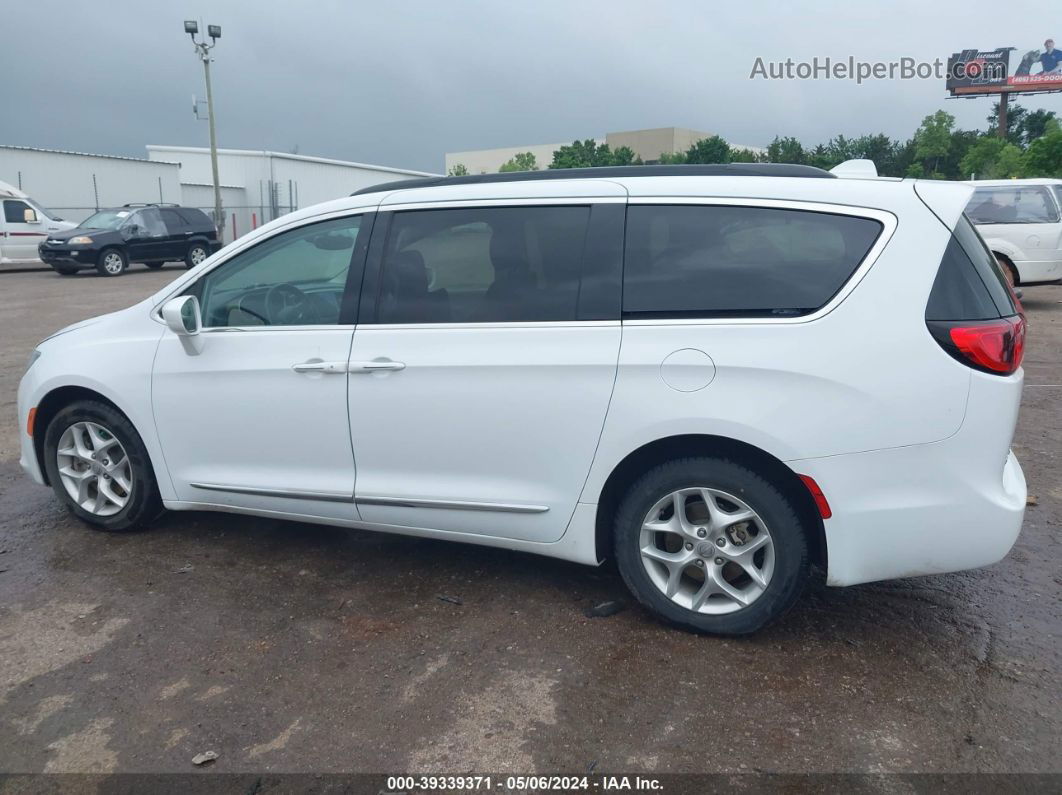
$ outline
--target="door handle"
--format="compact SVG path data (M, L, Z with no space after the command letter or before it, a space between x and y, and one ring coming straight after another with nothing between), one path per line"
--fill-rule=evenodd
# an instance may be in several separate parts
M349 362L349 372L354 373L368 373L386 371L399 371L405 369L405 363L395 361L387 359L379 359L379 360L356 362Z
M312 361L295 364L291 368L298 373L316 373L341 374L347 372L347 366L345 362L335 362Z

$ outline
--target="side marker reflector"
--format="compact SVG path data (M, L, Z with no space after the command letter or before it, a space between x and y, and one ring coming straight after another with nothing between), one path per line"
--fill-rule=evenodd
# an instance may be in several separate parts
M38 408L34 407L28 411L27 426L27 433L32 438L34 434L35 420L37 409Z
M832 517L832 510L823 492L815 480L809 476L805 475L797 475L811 493L822 519L828 519Z

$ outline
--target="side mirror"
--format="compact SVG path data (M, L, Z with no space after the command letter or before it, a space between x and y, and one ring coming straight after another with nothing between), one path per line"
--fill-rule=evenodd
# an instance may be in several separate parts
M186 295L171 299L164 304L161 311L162 317L167 327L179 336L186 337L198 335L201 330L201 317L198 299L194 296Z
M40 223L40 220L35 210L28 208L24 210L23 217L23 222L30 224L36 223Z

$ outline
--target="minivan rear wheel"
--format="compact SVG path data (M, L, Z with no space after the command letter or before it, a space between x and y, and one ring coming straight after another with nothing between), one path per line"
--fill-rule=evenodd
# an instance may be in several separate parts
M148 454L140 436L126 417L109 404L87 400L73 403L59 411L46 427L43 449L45 469L53 489L65 506L77 517L97 529L108 531L128 531L138 529L158 516L163 508Z
M745 466L730 460L704 457L682 459L664 463L645 473L631 488L617 511L614 529L615 556L619 570L632 594L644 605L669 622L700 632L725 635L748 635L784 614L798 598L808 577L807 540L796 509L782 490Z

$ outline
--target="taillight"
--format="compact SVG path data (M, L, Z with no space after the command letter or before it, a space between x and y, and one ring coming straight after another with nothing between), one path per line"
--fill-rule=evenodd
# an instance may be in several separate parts
M1022 315L982 321L958 321L954 322L928 321L927 325L934 337L948 353L961 362L976 369L993 374L1008 375L1016 371L1021 363L1025 346L1026 321Z

